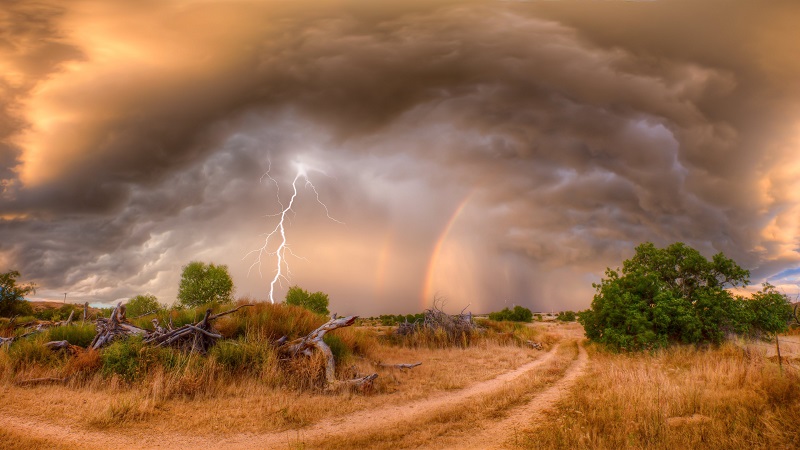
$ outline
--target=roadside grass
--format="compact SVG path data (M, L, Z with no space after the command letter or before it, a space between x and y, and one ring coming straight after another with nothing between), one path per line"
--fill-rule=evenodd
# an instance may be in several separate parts
M90 411L79 420L87 427L101 429L120 427L166 427L179 423L182 429L196 433L231 430L271 431L294 428L324 419L379 405L400 403L459 388L491 378L536 358L541 353L518 345L515 339L479 339L467 347L415 348L387 345L379 333L370 328L350 327L329 332L324 339L336 357L338 378L346 379L378 372L375 388L364 396L350 392L328 393L320 389L324 384L324 360L318 355L282 361L272 343L283 335L291 339L303 336L329 319L298 307L260 303L216 320L215 326L227 339L221 341L206 355L191 354L170 348L157 348L144 345L138 338L117 341L100 351L83 351L73 356L66 352L49 350L42 344L57 337L79 344L93 337L93 326L80 323L57 328L19 340L0 350L0 387L7 402L0 402L0 411L36 411L59 418L74 417L74 411ZM142 327L152 327L151 319L159 315L161 326L168 314L174 325L201 320L204 309L192 310L162 312L137 319ZM16 381L40 377L67 378L66 385L16 387ZM422 366L409 371L380 366L379 363L393 364L423 362ZM520 328L525 337L535 337L538 332ZM216 307L221 312L236 305ZM47 390L47 397L34 393Z
M701 448L719 449L740 448L796 448L800 438L800 378L797 363L784 364L783 374L776 361L756 352L748 352L729 343L717 349L696 349L692 347L676 347L650 354L613 354L590 347L591 363L588 375L582 378L568 396L537 426L526 432L518 442L519 448L588 449Z

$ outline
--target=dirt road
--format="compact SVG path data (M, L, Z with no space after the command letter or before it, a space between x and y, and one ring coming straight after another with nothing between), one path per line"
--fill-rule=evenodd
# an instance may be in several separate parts
M552 359L558 346L531 362L488 381L474 384L463 389L400 405L366 410L329 420L322 421L305 428L276 433L246 433L224 436L197 436L178 434L157 435L140 433L133 434L125 430L110 432L88 430L66 424L49 423L27 417L5 416L0 426L4 429L71 448L165 448L174 449L207 448L243 449L258 448L293 448L299 443L350 435L388 427L417 416L497 391L510 382L532 372ZM508 418L481 431L475 448L489 448L497 443L497 437L506 435L530 423L531 418L556 401L582 372L586 364L586 353L581 346L579 358L556 384L537 395L525 405L512 411Z

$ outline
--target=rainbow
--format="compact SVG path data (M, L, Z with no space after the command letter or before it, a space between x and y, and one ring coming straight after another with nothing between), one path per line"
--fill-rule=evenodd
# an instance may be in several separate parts
M429 259L427 267L420 299L420 309L422 310L429 306L428 302L432 301L435 292L433 292L433 282L436 266L442 249L455 223L473 196L477 189L474 189L466 195L459 204L444 227L437 240Z

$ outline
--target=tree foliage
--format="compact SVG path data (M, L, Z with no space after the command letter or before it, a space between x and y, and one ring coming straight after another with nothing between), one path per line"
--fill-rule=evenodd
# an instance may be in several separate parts
M319 314L329 315L330 314L328 309L329 301L328 295L322 292L318 292L310 293L303 289L297 286L293 286L287 291L286 298L286 304L299 306Z
M151 294L146 294L142 295L138 295L128 300L126 304L126 315L131 318L143 315L151 312L155 312L163 309L163 306L158 302L157 297Z
M507 307L500 311L489 313L489 319L497 321L531 322L533 318L533 313L527 308L517 305L511 310Z
M745 332L751 326L740 299L736 298L725 288L746 285L749 281L749 272L721 253L708 260L696 250L679 242L660 250L649 242L637 246L634 257L624 262L621 272L609 269L600 284L594 284L596 292L590 309L580 315L589 339L603 343L615 349L628 351L667 346L671 342L690 343L720 343L729 331Z
M20 275L19 271L12 270L4 273L0 273L0 317L10 317L19 314L30 314L32 311L30 304L24 300L25 296L36 291L34 283L24 284L17 284L17 279Z
M774 286L765 283L760 291L753 295L751 299L743 299L740 307L743 317L742 322L749 324L749 332L752 334L759 334L776 335L779 333L787 331L789 324L793 315L793 311L790 300L783 294L777 291Z
M233 299L233 282L225 265L206 264L202 262L194 261L183 267L178 293L178 297L181 306L192 307L208 303L230 303Z

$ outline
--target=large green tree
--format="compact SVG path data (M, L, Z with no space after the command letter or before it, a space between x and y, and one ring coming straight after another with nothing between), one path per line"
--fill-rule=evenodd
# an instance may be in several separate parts
M178 297L181 306L192 307L212 302L221 303L230 303L233 299L233 282L228 272L227 266L223 265L207 264L202 262L194 261L183 267L178 293Z
M621 272L607 269L605 278L598 284L594 284L596 292L590 309L582 313L580 318L589 339L603 343L617 350L638 350L665 346L671 342L690 343L720 343L728 331L744 331L750 325L742 319L740 303L726 288L745 285L749 282L749 272L721 253L708 260L696 250L680 242L661 249L648 242L637 246L633 258L624 261Z
M328 309L329 301L328 295L322 292L317 292L311 293L297 286L293 286L287 291L286 298L286 303L290 305L294 305L302 307L319 314L329 315L330 314Z
M35 286L33 283L25 284L17 284L17 279L20 275L19 271L12 270L4 273L0 273L0 317L8 317L19 314L29 314L33 311L30 306L23 298L30 293L35 292Z

